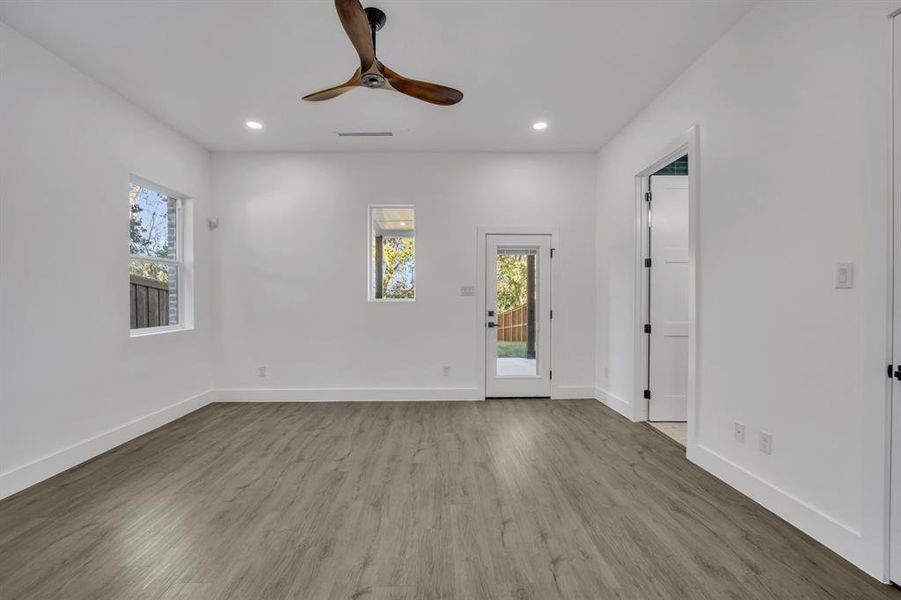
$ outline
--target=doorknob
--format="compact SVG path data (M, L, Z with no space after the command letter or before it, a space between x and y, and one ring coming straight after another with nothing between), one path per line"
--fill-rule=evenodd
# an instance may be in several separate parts
M901 381L901 365L897 365L895 368L893 375L897 380Z
M488 322L487 325L489 328L493 328L496 327L496 323L494 322ZM901 375L899 375L899 379L901 379Z

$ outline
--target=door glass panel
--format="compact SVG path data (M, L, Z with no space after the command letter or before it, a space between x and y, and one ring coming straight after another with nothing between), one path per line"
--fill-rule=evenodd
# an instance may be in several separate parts
M497 377L536 376L538 373L537 362L538 335L537 320L538 276L538 248L521 248L499 247L497 251L496 269L497 283L497 358Z

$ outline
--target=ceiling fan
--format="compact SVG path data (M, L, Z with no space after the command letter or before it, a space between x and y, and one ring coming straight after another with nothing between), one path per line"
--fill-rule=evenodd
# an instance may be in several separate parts
M355 87L364 87L374 89L390 89L436 105L452 105L461 101L464 95L456 89L432 83L406 78L391 70L376 58L376 33L385 25L386 17L384 12L374 7L363 8L358 0L335 0L336 8L341 22L360 58L360 66L349 80L342 84L304 96L302 100L313 101L328 100L344 93Z

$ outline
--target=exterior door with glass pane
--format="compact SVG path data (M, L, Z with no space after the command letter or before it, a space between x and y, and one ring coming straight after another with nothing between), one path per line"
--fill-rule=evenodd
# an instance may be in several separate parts
M486 397L550 397L551 257L551 235L514 235L498 234L487 236L486 251Z

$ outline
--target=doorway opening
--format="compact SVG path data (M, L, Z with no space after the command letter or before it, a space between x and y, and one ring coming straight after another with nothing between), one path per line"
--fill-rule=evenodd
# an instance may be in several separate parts
M649 176L645 198L646 243L644 266L646 298L645 305L646 387L643 395L647 405L648 422L656 429L684 446L686 442L687 423L688 367L688 191L689 159L686 153Z
M635 175L635 236L634 387L632 420L643 422L683 446L690 458L696 446L697 434L698 309L697 300L698 278L697 274L699 194L699 126L694 124L687 132L674 140L658 154L660 158Z

